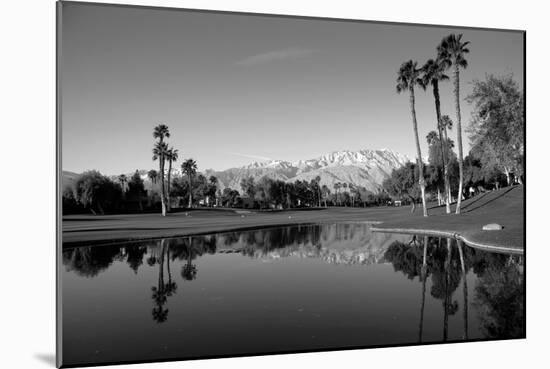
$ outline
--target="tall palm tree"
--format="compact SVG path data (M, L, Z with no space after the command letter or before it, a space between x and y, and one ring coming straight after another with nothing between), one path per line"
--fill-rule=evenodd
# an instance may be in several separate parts
M161 196L162 212L162 216L166 216L166 204L167 200L166 197L165 178L164 165L165 167L166 154L168 147L164 140L165 138L169 138L170 134L168 126L164 124L160 124L154 127L153 133L153 137L158 140L153 149L153 160L159 160L159 172L161 180Z
M423 208L423 214L426 218L428 215L426 204L425 191L425 183L423 165L420 144L418 133L418 128L415 107L415 102L414 87L417 85L422 85L422 81L420 78L420 71L417 67L417 62L410 60L403 63L398 71L398 75L396 89L398 93L409 91L409 97L413 128L416 143L418 168L419 174L419 185L421 193Z
M441 59L437 58L435 60L430 58L422 68L423 75L422 76L422 87L427 88L430 84L432 87L434 97L437 123L442 159L442 163L444 171L444 182L445 194L449 193L450 184L449 179L449 170L447 160L446 145L444 145L441 121L440 99L439 88L439 82L448 80L450 78L445 74L446 64ZM449 196L445 195L446 213L450 213L451 212Z
M193 177L196 173L197 169L197 166L196 161L190 158L184 161L181 166L182 172L184 173L188 176L189 184L189 200L188 207L191 208L192 206L192 183Z
M161 196L162 212L162 216L166 216L166 192L164 178L164 170L166 154L168 147L166 143L160 141L155 143L153 150L153 161L159 160L159 170L161 181Z
M167 151L166 159L168 160L169 166L168 164L167 183L167 202L168 210L171 210L170 198L171 182L172 163L177 161L178 157L178 150L173 148L174 147L170 147Z
M455 101L457 132L458 158L459 170L459 185L456 209L456 214L460 214L461 210L461 205L463 185L464 176L463 173L463 149L462 138L461 117L460 104L459 81L459 72L460 68L466 68L468 63L464 56L470 52L467 46L469 42L462 42L462 34L457 35L453 34L450 34L442 40L437 48L438 56L447 68L453 67L453 86Z

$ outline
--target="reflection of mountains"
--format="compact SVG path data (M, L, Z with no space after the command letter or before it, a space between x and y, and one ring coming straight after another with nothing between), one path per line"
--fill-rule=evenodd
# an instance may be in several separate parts
M268 235L264 233L249 235L249 237L242 237L236 242L232 244L233 248L240 249L247 255L258 259L267 260L291 257L304 258L316 258L332 264L371 264L384 262L384 253L391 243L397 240L406 240L408 236L375 233L371 232L368 225L348 224L335 224L316 229L320 226L307 226L280 228L271 230L272 234ZM258 238L262 240L262 247L257 247ZM273 232L281 234L276 236ZM284 240L289 242L280 242Z

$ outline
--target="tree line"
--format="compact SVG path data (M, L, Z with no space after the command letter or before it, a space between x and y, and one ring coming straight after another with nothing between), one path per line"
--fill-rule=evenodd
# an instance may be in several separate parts
M500 185L499 173L505 175L507 185L512 184L514 175L519 183L523 183L524 169L524 97L517 84L511 76L501 76L487 75L485 80L473 80L473 92L465 98L474 108L468 130L473 148L465 159L463 149L460 85L460 70L468 67L466 56L470 51L468 46L471 42L462 40L462 34L449 34L437 45L435 58L428 60L422 67L418 67L418 61L408 60L399 67L396 87L397 93L408 92L410 110L417 156L416 163L410 163L392 173L384 188L394 195L410 197L414 203L414 199L419 197L422 203L424 216L428 216L426 201L426 192L437 183L437 189L444 199L447 214L451 212L452 193L456 193L456 214L460 214L465 187L493 181ZM416 102L415 90L418 86L424 91L431 87L434 99L436 130L429 133L427 138L430 149L430 168L426 169L422 157L415 106ZM454 157L451 151L455 144L448 138L448 131L452 129L453 123L450 117L441 113L440 83L452 79L458 155L456 157L456 167L459 178L453 178ZM450 72L451 78L445 73Z

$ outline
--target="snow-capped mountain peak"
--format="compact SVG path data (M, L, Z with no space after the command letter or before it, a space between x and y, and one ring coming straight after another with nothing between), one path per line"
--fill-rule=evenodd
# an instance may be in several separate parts
M379 190L383 180L389 176L392 170L397 168L410 161L408 157L389 149L372 150L364 149L355 151L349 150L341 150L328 153L316 158L291 162L280 160L271 160L263 162L257 162L238 168L233 168L222 171L207 170L207 175L214 175L218 177L221 186L240 190L240 183L242 179L251 176L256 180L264 176L285 181L305 180L309 181L317 177L321 178L320 183L331 188L338 182L353 184L357 186L362 186L374 192Z

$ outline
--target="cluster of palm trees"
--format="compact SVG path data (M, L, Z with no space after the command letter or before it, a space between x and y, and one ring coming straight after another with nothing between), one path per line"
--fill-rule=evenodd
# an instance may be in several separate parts
M436 119L444 170L444 177L446 212L451 213L450 202L450 189L448 156L446 152L448 139L447 132L450 127L450 119L443 119L440 106L439 82L449 80L449 77L445 74L448 70L452 71L453 90L456 113L459 174L459 184L456 208L456 214L460 214L464 178L463 169L463 152L460 104L460 69L466 68L468 64L465 55L469 53L468 41L462 41L462 35L450 34L444 38L437 47L436 59L429 59L420 69L416 61L410 60L403 63L399 69L396 88L398 93L408 91L411 114L417 154L417 165L419 173L419 184L423 207L423 215L428 216L425 193L426 183L424 177L424 169L421 152L415 106L415 87L419 87L425 90L432 85L435 104Z
M160 177L162 216L166 216L167 211L171 211L170 201L171 181L172 165L178 160L179 156L178 150L168 145L165 139L170 137L169 127L164 124L160 124L153 128L153 137L157 140L153 147L153 161L159 161L159 171L151 170L148 172L148 176L152 183L156 183ZM190 188L192 188L192 180L196 173L197 169L196 161L192 159L187 159L182 164L182 173L187 174L189 181ZM189 207L192 207L192 196L190 190L189 197ZM168 163L168 170L165 172L166 163Z

